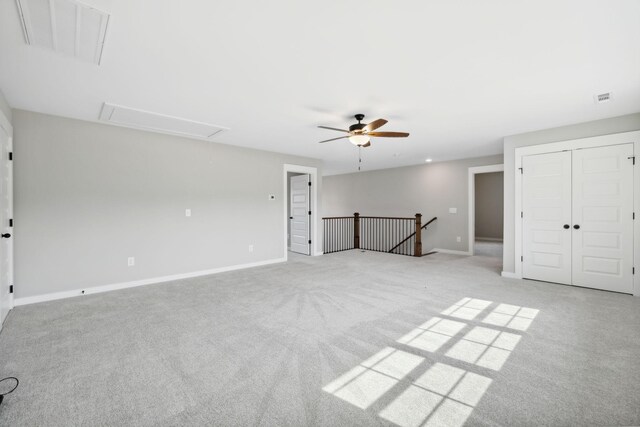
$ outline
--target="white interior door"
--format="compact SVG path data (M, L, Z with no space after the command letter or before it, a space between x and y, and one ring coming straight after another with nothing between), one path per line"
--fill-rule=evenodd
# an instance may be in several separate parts
M523 258L522 262L524 278L567 284L571 284L572 269L571 218L571 200L572 196L571 179L571 151L525 156L522 160L522 226Z
M633 159L633 144L625 144L611 146L577 150L573 151L573 229L573 285L629 293L633 293Z
M9 155L11 148L11 140L9 134L0 125L0 237L0 328L11 307L12 302L10 292L10 288L13 278L13 247L12 230L9 222L12 217L12 167Z
M291 195L290 204L290 217L291 227L290 225L291 243L290 250L301 254L310 255L310 185L310 174L297 175L290 178L290 190Z

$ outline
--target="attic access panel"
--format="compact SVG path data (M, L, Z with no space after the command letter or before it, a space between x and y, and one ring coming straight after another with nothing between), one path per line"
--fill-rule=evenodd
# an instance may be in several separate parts
M110 124L144 130L199 139L211 140L220 133L229 129L224 127L215 125L157 113L136 109L108 103L104 103L99 119Z
M101 61L110 15L105 12L74 0L16 0L24 34L27 44L40 46L70 56L99 65Z

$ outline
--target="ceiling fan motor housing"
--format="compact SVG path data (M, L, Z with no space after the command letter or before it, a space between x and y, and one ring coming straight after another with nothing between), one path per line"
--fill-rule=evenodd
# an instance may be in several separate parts
M360 131L367 125L362 123L356 123L358 124L354 124L349 127L349 131L354 132Z

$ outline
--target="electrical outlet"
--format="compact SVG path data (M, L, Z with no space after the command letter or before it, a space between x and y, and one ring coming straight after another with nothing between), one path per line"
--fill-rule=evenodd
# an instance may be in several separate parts
M187 217L191 217L191 209L186 209L185 212L185 216Z
M461 237L459 236L457 236L456 239L457 242L461 242Z
M457 208L453 207L450 207L449 209L449 213L452 214L457 214Z
M130 267L135 265L135 257L128 257L127 264Z
M253 252L254 248L254 247L253 245L249 245L249 252Z
M270 194L268 198L270 201L271 199L271 201L276 199L276 196L274 194Z

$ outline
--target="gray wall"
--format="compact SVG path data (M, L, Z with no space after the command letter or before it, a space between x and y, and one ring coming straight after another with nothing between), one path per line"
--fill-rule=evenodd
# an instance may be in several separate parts
M0 110L5 116L9 121L11 124L12 120L12 110L5 98L4 95L0 89Z
M515 212L515 149L519 147L536 145L548 143L631 131L640 130L640 113L633 114L561 127L515 135L504 138L504 232L503 272L515 272L515 251L514 244L515 222L514 216Z
M320 167L320 161L87 122L14 110L15 192L15 293L18 298L205 270L281 258L284 252L284 163ZM128 268L126 259L135 255L137 265ZM192 209L192 217L185 217L185 208ZM276 201L268 201L268 194L276 194ZM253 254L247 249L250 244L255 245ZM321 250L319 238L316 246Z
M475 238L486 238L503 240L503 172L492 172L490 173L475 174Z
M410 217L417 213L422 213L424 222L437 215L438 219L423 235L423 252L436 248L464 251L468 251L468 167L502 163L502 155L492 156L413 166L323 177L323 216L334 216L351 215L355 212L365 215ZM458 208L456 214L447 213L450 207ZM456 236L461 236L461 242L456 242Z

